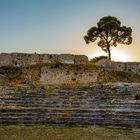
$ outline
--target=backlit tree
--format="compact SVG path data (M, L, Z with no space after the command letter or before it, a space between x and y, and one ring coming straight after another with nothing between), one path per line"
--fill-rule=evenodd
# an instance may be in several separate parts
M86 36L84 36L85 41L88 45L90 42L94 42L98 39L99 39L97 43L99 47L101 47L104 52L108 53L108 59L112 60L111 59L111 47L115 47L119 44L124 44L128 45L132 43L132 31L131 27L122 26L120 21L115 17L110 16L106 16L106 17L101 18L97 24L97 27L95 26L89 29Z

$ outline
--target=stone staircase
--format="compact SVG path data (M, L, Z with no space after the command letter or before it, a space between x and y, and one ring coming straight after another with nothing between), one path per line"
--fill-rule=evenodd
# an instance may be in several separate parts
M24 88L18 89L14 87L5 88L1 86L0 89L0 124L81 124L98 125L120 127L140 128L140 86L131 85L127 85L122 87L114 85L100 85L96 85L80 86L71 87L73 86L68 86L54 87L50 89L45 88L35 89L29 89L24 90Z

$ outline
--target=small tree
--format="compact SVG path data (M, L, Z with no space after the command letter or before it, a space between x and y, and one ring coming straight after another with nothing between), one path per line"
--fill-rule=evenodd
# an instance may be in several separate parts
M128 45L132 43L132 31L131 27L121 26L121 23L116 17L109 16L101 18L99 22L97 23L97 27L95 26L89 29L86 36L84 36L85 41L88 45L91 42L95 42L99 37L98 46L102 48L102 50L108 53L108 59L112 60L111 59L111 48L112 46L116 47L118 43L119 44L124 44Z

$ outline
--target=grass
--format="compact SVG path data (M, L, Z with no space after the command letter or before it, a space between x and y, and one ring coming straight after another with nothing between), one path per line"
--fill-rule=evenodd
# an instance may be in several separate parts
M128 130L109 128L102 128L84 127L69 127L65 126L61 127L51 126L20 126L17 125L13 126L0 126L0 140L140 140L140 133Z
M135 74L131 72L120 71L112 70L108 70L108 77L110 82L119 82L117 81L126 82L140 82L140 75Z

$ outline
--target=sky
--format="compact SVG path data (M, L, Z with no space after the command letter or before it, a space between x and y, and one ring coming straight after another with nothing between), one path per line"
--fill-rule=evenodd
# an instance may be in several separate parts
M140 26L140 0L0 0L0 53L4 52L7 53L16 52L35 53L66 54L82 54L87 55L90 59L102 55L106 55L96 43L92 43L88 45L84 42L83 36L86 35L88 29L92 27L97 25L97 23L102 17L107 16L114 16L118 18L124 26L132 27L133 33L133 43L130 45L119 45L111 50L112 54L112 59L116 61L140 61Z

